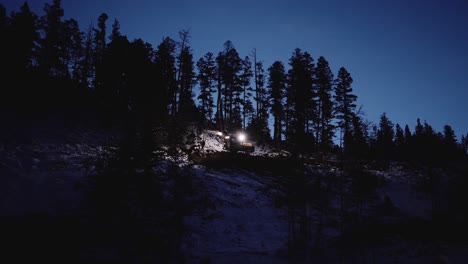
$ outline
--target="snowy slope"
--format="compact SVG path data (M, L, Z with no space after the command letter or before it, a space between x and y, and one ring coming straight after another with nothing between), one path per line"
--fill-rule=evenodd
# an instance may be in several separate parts
M207 130L202 133L201 138L205 141L205 145L203 149L204 152L209 153L219 152L223 152L225 151L224 144L221 137L223 137L218 134L219 132L220 131L212 130Z
M207 205L205 209L186 217L185 221L188 227L185 245L190 263L197 263L201 260L208 259L213 263L233 263L245 261L249 263L282 263L278 255L284 248L287 241L287 224L283 216L283 209L275 208L271 198L266 191L266 186L258 179L258 175L239 170L221 171L208 170L201 166L196 166L196 175L194 181L205 196Z
M164 175L174 163L182 170L194 171L192 181L196 194L194 207L184 218L184 227L181 249L186 263L289 263L287 256L288 229L285 208L275 205L276 190L271 189L273 179L258 172L246 171L236 167L212 169L194 163L185 152L178 150L176 154L169 155L167 148L162 147L158 156L164 159L153 166ZM96 173L96 166L102 158L111 156L118 150L115 145L119 142L114 135L104 131L87 129L76 129L67 131L47 131L48 136L36 135L27 140L5 141L0 143L0 217L32 215L67 216L75 217L81 209L85 186L89 176ZM385 185L378 187L376 204L382 202L384 196L388 196L397 210L391 221L399 221L412 218L431 219L431 198L416 188L419 171L391 165L388 169L374 168L367 170L385 181ZM463 263L468 257L466 245L442 245L401 240L397 237L390 245L375 247L377 263L431 263L442 251L452 263ZM88 255L110 255L102 259L118 259L120 251L107 240L87 245L91 241L84 240L86 244L79 249L93 250ZM213 154L226 152L222 141L215 131L205 131L200 137L206 141L202 153ZM256 151L242 158L271 158L274 163L274 156L288 157L290 153L265 146L256 146ZM335 165L314 163L310 169L325 178L338 171ZM339 263L331 252L322 258L313 256L314 263ZM333 240L338 233L338 228L330 224L324 230L327 239ZM369 260L362 262L368 255L357 252L354 259L347 259L353 263L373 263ZM330 209L331 214L337 211L338 206L335 201ZM167 174L157 180L172 182ZM336 220L332 215L329 222ZM231 155L221 155L225 158Z
M0 187L0 215L49 214L47 215L65 214L75 210L79 204L82 197L82 191L80 187L85 181L87 176L95 173L95 165L100 158L116 151L116 148L109 145L110 134L106 134L100 131L84 130L74 130L52 139L39 136L32 139L30 143L17 143L13 145L8 145L0 150L0 169L2 176Z

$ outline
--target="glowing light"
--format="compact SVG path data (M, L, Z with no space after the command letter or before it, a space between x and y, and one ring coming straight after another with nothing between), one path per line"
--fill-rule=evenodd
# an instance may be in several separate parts
M242 142L245 141L246 137L244 133L243 135L242 133L238 135L238 140Z
M222 136L222 132L218 131L216 134L219 136Z
M225 139L229 139L231 137L229 136L225 136Z

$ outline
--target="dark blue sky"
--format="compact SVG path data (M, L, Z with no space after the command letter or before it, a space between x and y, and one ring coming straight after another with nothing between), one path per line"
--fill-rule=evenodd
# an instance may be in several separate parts
M376 124L382 112L386 112L390 119L403 125L408 123L412 131L418 117L427 121L439 132L445 124L451 125L459 136L468 132L468 26L468 0L430 0L399 0L389 1L359 0L347 1L343 0L321 1L268 0L204 1L175 0L167 1L145 0L62 0L66 18L74 18L78 20L82 29L87 28L103 11L109 15L108 29L116 17L121 25L121 32L131 39L141 38L156 47L165 35L176 39L178 30L189 29L192 36L191 43L196 60L209 50L217 55L226 40L231 40L242 57L247 56L256 47L259 59L263 60L267 69L275 60L282 60L286 65L293 50L298 47L312 54L315 59L323 55L330 63L335 76L340 66L344 66L352 75L359 105L363 105L368 119ZM43 15L43 4L53 0L30 0L29 4L36 14ZM17 10L24 0L1 0L9 12Z

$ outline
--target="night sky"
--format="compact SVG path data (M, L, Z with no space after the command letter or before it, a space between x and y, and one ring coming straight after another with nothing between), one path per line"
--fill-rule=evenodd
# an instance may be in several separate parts
M256 48L258 58L264 62L266 70L276 59L287 64L293 50L298 47L312 54L315 59L322 55L329 61L335 76L340 66L347 68L354 80L353 87L358 98L358 105L362 105L368 119L376 123L384 111L394 123L408 124L413 132L417 117L427 121L436 131L442 131L445 124L451 124L458 136L468 133L468 102L468 0L429 1L423 0L377 1L373 0L351 1L338 0L328 1L261 0L211 1L174 0L170 1L140 0L127 1L121 0L62 0L62 5L65 10L65 18L77 18L83 31L92 23L96 26L97 18L104 11L110 16L107 24L109 33L115 17L121 23L121 32L131 40L141 38L156 47L165 35L177 39L179 30L189 29L192 37L191 42L196 61L209 50L215 54L221 51L226 40L231 40L242 58ZM8 12L17 11L24 1L20 0L1 0ZM30 7L37 15L42 15L44 3L53 1L29 0Z

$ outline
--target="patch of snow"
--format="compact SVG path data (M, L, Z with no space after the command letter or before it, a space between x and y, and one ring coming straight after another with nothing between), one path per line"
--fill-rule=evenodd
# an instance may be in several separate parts
M404 216L413 217L417 217L425 219L429 219L431 215L431 203L428 196L415 191L415 187L416 179L420 176L414 171L410 171L398 166L392 166L387 170L370 170L371 173L385 179L386 184L377 192L381 197L388 196L394 204Z
M218 135L218 131L210 130L208 130L201 134L202 141L203 139L205 143L204 146L202 150L203 151L207 153L219 152L223 152L226 151L224 146L224 142L223 141L222 136Z
M288 236L287 221L281 217L284 213L282 209L276 208L267 194L263 191L266 186L256 179L254 175L241 171L214 171L206 170L202 167L195 167L196 175L194 181L198 183L213 206L204 212L186 217L185 221L189 229L185 244L193 263L198 263L200 259L208 258L214 263L229 263L230 256L237 256L246 259L271 262L275 259L275 255L279 250L284 249Z
M279 149L274 148L271 146L267 144L260 144L262 145L256 144L254 142L255 147L255 151L250 155L258 156L271 157L287 157L291 156L291 153L287 151Z
M45 214L49 215L64 214L76 208L83 196L79 187L85 181L87 176L95 173L95 163L103 156L110 154L113 150L109 149L104 140L107 136L100 135L98 131L93 133L79 130L72 132L61 139L57 138L50 140L38 137L32 139L30 143L16 143L15 148L5 148L0 151L0 161L2 178L0 184L1 201L0 206L0 215ZM86 133L85 137L79 133Z

